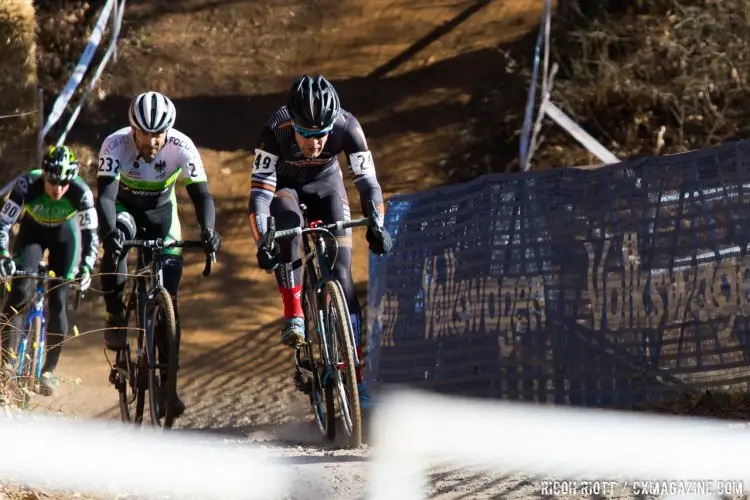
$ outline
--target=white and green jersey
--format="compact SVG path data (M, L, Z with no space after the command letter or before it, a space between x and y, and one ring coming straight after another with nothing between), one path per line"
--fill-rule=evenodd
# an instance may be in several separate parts
M91 271L94 267L98 248L98 218L94 203L93 193L83 178L75 176L66 192L60 200L53 200L46 193L41 169L35 169L18 178L9 196L0 210L0 256L9 255L10 231L13 225L20 219L24 229L34 235L46 233L58 234L53 232L62 226L68 226L77 239L77 235L72 225L76 220L83 239L81 254L82 261Z
M119 180L117 199L127 210L148 210L164 205L174 199L174 185L180 177L185 185L208 181L198 149L191 139L184 134L173 128L168 131L165 145L151 162L146 162L140 155L136 147L131 126L127 126L109 135L104 141L99 154L98 177L112 177Z

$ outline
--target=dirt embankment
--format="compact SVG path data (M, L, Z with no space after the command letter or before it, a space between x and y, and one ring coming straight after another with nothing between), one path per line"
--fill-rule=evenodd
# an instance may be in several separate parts
M37 76L36 67L35 12L31 1L18 0L13 2L4 2L0 4L0 60L3 68L0 72L0 89L4 98L0 101L0 182L5 182L21 171L29 166L28 159L34 157L36 147L37 109Z

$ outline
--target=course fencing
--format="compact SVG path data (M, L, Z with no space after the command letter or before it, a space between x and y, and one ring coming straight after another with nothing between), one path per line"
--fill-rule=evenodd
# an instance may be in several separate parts
M747 357L750 310L750 218L750 141L677 155L631 160L593 170L566 168L509 175L488 175L465 184L414 194L393 196L388 202L385 224L395 240L392 254L384 257L371 256L367 383L398 383L455 394L580 405L615 406L660 402L704 388L746 389L750 374Z

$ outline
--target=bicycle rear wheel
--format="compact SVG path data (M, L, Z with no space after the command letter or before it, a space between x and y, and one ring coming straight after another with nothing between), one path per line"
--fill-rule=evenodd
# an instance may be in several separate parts
M128 339L125 349L118 350L115 367L117 379L116 383L119 395L120 414L122 422L132 422L137 425L142 423L145 404L145 392L147 385L145 355L134 356L131 347L132 342ZM138 315L133 313L136 307L137 287L134 283L125 313L125 322L126 328L132 315L139 329L136 353L143 353L144 339L143 331L138 324Z
M313 408L316 421L321 432L330 441L335 440L335 402L333 392L333 383L330 377L325 377L327 364L325 360L323 344L316 328L318 311L317 304L313 290L307 284L306 279L303 294L303 306L306 322L306 340L305 353L310 365L309 367L312 373L312 387L309 395L310 403Z
M171 428L175 419L174 402L175 398L178 361L176 330L176 321L171 297L165 289L161 289L154 297L150 314L151 344L148 375L148 383L150 410L152 422L159 427Z
M361 447L362 441L362 422L358 388L356 378L356 371L353 341L354 336L348 309L340 283L336 281L330 281L325 284L324 295L324 304L326 333L329 343L329 355L335 369L333 374L337 389L340 413L346 432L350 437L349 446L353 448Z

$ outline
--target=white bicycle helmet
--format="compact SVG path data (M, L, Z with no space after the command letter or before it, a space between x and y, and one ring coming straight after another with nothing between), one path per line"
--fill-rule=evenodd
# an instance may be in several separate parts
M136 96L130 104L129 113L129 120L131 125L144 132L151 133L161 133L171 128L174 124L176 117L176 110L174 105L170 99L161 93L154 91L147 91Z

